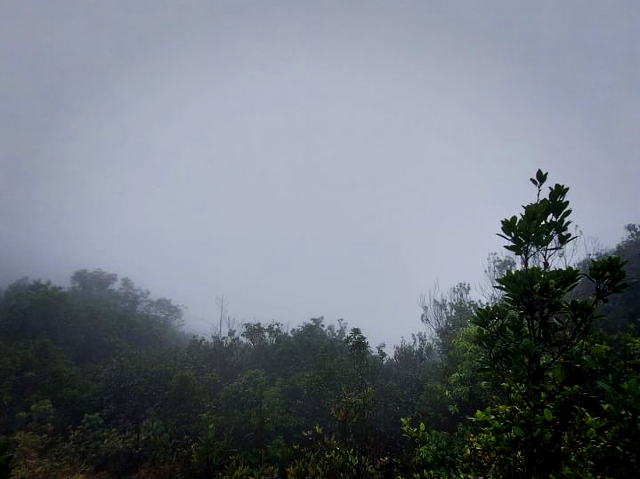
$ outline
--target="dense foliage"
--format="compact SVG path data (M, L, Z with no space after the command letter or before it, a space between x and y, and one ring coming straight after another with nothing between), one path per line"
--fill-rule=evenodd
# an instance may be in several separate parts
M182 308L167 299L156 299L128 279L101 271L76 271L68 288L23 278L0 294L0 478L270 478L625 477L640 477L640 226L628 225L626 237L615 249L569 265L564 251L576 239L571 233L568 188L556 184L543 194L547 175L539 170L532 182L537 192L535 201L524 207L520 215L503 220L501 232L510 256L492 255L489 270L494 289L483 302L473 299L469 285L461 283L444 294L434 293L421 302L426 330L395 346L389 356L382 347L372 348L361 330L342 323L327 325L318 317L289 330L277 323L250 323L204 338L182 333Z

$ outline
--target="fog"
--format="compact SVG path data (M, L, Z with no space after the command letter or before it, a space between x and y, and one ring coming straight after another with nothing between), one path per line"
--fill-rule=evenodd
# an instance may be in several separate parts
M549 180L569 185L575 221L586 234L611 247L622 236L625 223L640 222L640 5L637 1L453 2L109 1L8 1L0 2L0 280L4 284L25 275L65 283L74 270L99 268L132 278L137 284L186 306L189 329L206 333L217 317L215 297L224 295L237 321L278 321L292 326L317 315L361 327L372 343L394 343L422 328L417 298L437 281L445 288L457 282L479 283L487 253L500 250L499 219L514 213L536 193L527 180L539 168L549 172Z

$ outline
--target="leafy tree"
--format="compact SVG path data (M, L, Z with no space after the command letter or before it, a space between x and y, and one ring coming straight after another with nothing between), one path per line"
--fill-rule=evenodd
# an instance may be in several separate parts
M321 427L317 426L312 430L303 433L311 444L305 449L303 458L292 462L287 469L287 477L291 479L314 478L325 478L348 479L352 478L365 479L382 479L388 462L388 458L381 458L375 461L359 453L350 446L339 443L334 435L328 436Z
M341 396L334 408L334 414L339 424L343 441L353 447L359 456L369 456L375 446L377 428L375 399L374 394L374 385L384 360L384 352L379 348L378 355L372 355L368 341L359 328L353 328L344 341L348 348L348 379L342 390Z
M405 418L402 422L402 432L413 443L414 449L413 454L408 459L408 467L414 478L440 478L444 479L452 477L457 471L459 458L462 456L464 443L455 435L445 432L427 428L424 423L420 423L418 428L412 427L409 419Z
M36 281L31 282L26 277L10 285L3 294L0 304L0 336L3 340L8 342L29 340L50 339L63 344L71 327L66 314L68 310L68 297L63 288L55 286L48 282Z
M469 326L470 322L479 304L470 297L471 287L466 283L459 283L453 287L445 294L440 294L437 284L428 297L423 295L420 299L420 306L422 310L421 320L432 334L438 351L445 361L450 352L454 338L457 332Z
M621 294L611 298L609 302L602 307L601 311L607 319L598 323L605 332L612 334L630 332L637 336L640 332L640 287L640 225L629 224L625 227L626 235L616 247L609 251L609 254L618 256L624 260L628 278L628 288Z
M100 269L89 271L84 269L75 272L71 278L71 283L72 289L76 290L88 295L101 295L113 292L113 288L118 281L118 277L116 274L104 272Z
M93 389L91 382L81 376L68 357L49 341L41 340L17 343L10 346L0 342L0 417L1 433L11 433L26 426L23 418L27 417L32 406L43 401L48 401L61 411L52 422L56 430L64 430L66 426L75 424L81 420L83 414L82 410L90 408Z
M571 267L560 268L557 261L566 245L575 239L569 231L571 210L566 196L570 188L558 184L549 188L548 196L541 196L548 175L539 170L531 181L537 189L536 201L524 206L522 214L502 220L502 237L508 242L505 248L516 256L520 263L517 270L508 271L497 283L504 296L499 302L479 309L473 321L477 327L476 340L481 350L481 359L489 377L501 392L494 405L475 415L482 428L472 442L472 449L487 475L505 477L557 477L562 474L583 477L591 473L592 440L601 424L587 409L589 391L585 390L584 377L567 374L581 368L590 347L591 324L599 317L598 308L626 287L622 260L618 257L607 257L591 261L587 274ZM579 282L582 276L593 284L593 295L586 299L567 299Z

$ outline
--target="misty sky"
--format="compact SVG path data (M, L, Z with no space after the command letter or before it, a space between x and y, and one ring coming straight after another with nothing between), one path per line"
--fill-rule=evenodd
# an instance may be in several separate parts
M442 290L457 282L479 283L487 253L500 250L499 219L514 213L535 194L528 180L538 167L549 171L549 181L568 184L576 221L586 234L611 247L622 237L624 224L640 221L640 4L637 0L501 2L389 1L50 1L3 0L0 4L0 280L4 283L25 275L65 283L74 270L100 268L126 276L155 293L187 306L191 327L205 332L216 315L215 296L226 295L230 313L239 320L276 320L292 326L311 317L340 318L362 328L372 343L393 343L421 329L417 299L439 280Z

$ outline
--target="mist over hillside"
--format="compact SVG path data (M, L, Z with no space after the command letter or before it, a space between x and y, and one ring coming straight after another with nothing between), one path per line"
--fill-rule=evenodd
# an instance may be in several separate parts
M5 283L24 275L64 284L75 270L98 268L130 277L151 290L188 306L187 318L196 330L216 316L215 297L227 296L233 315L242 320L276 320L293 326L311 317L343 318L370 331L374 342L396 342L412 333L420 313L416 300L438 281L442 285L481 282L484 259L503 245L494 234L501 218L529 200L522 181L539 167L571 186L576 225L609 248L620 240L623 225L637 222L640 126L638 7L634 2L539 2L531 6L496 1L474 6L407 1L402 6L375 2L322 2L311 5L282 2L159 4L153 1L96 3L33 1L0 4L0 107L0 277Z

